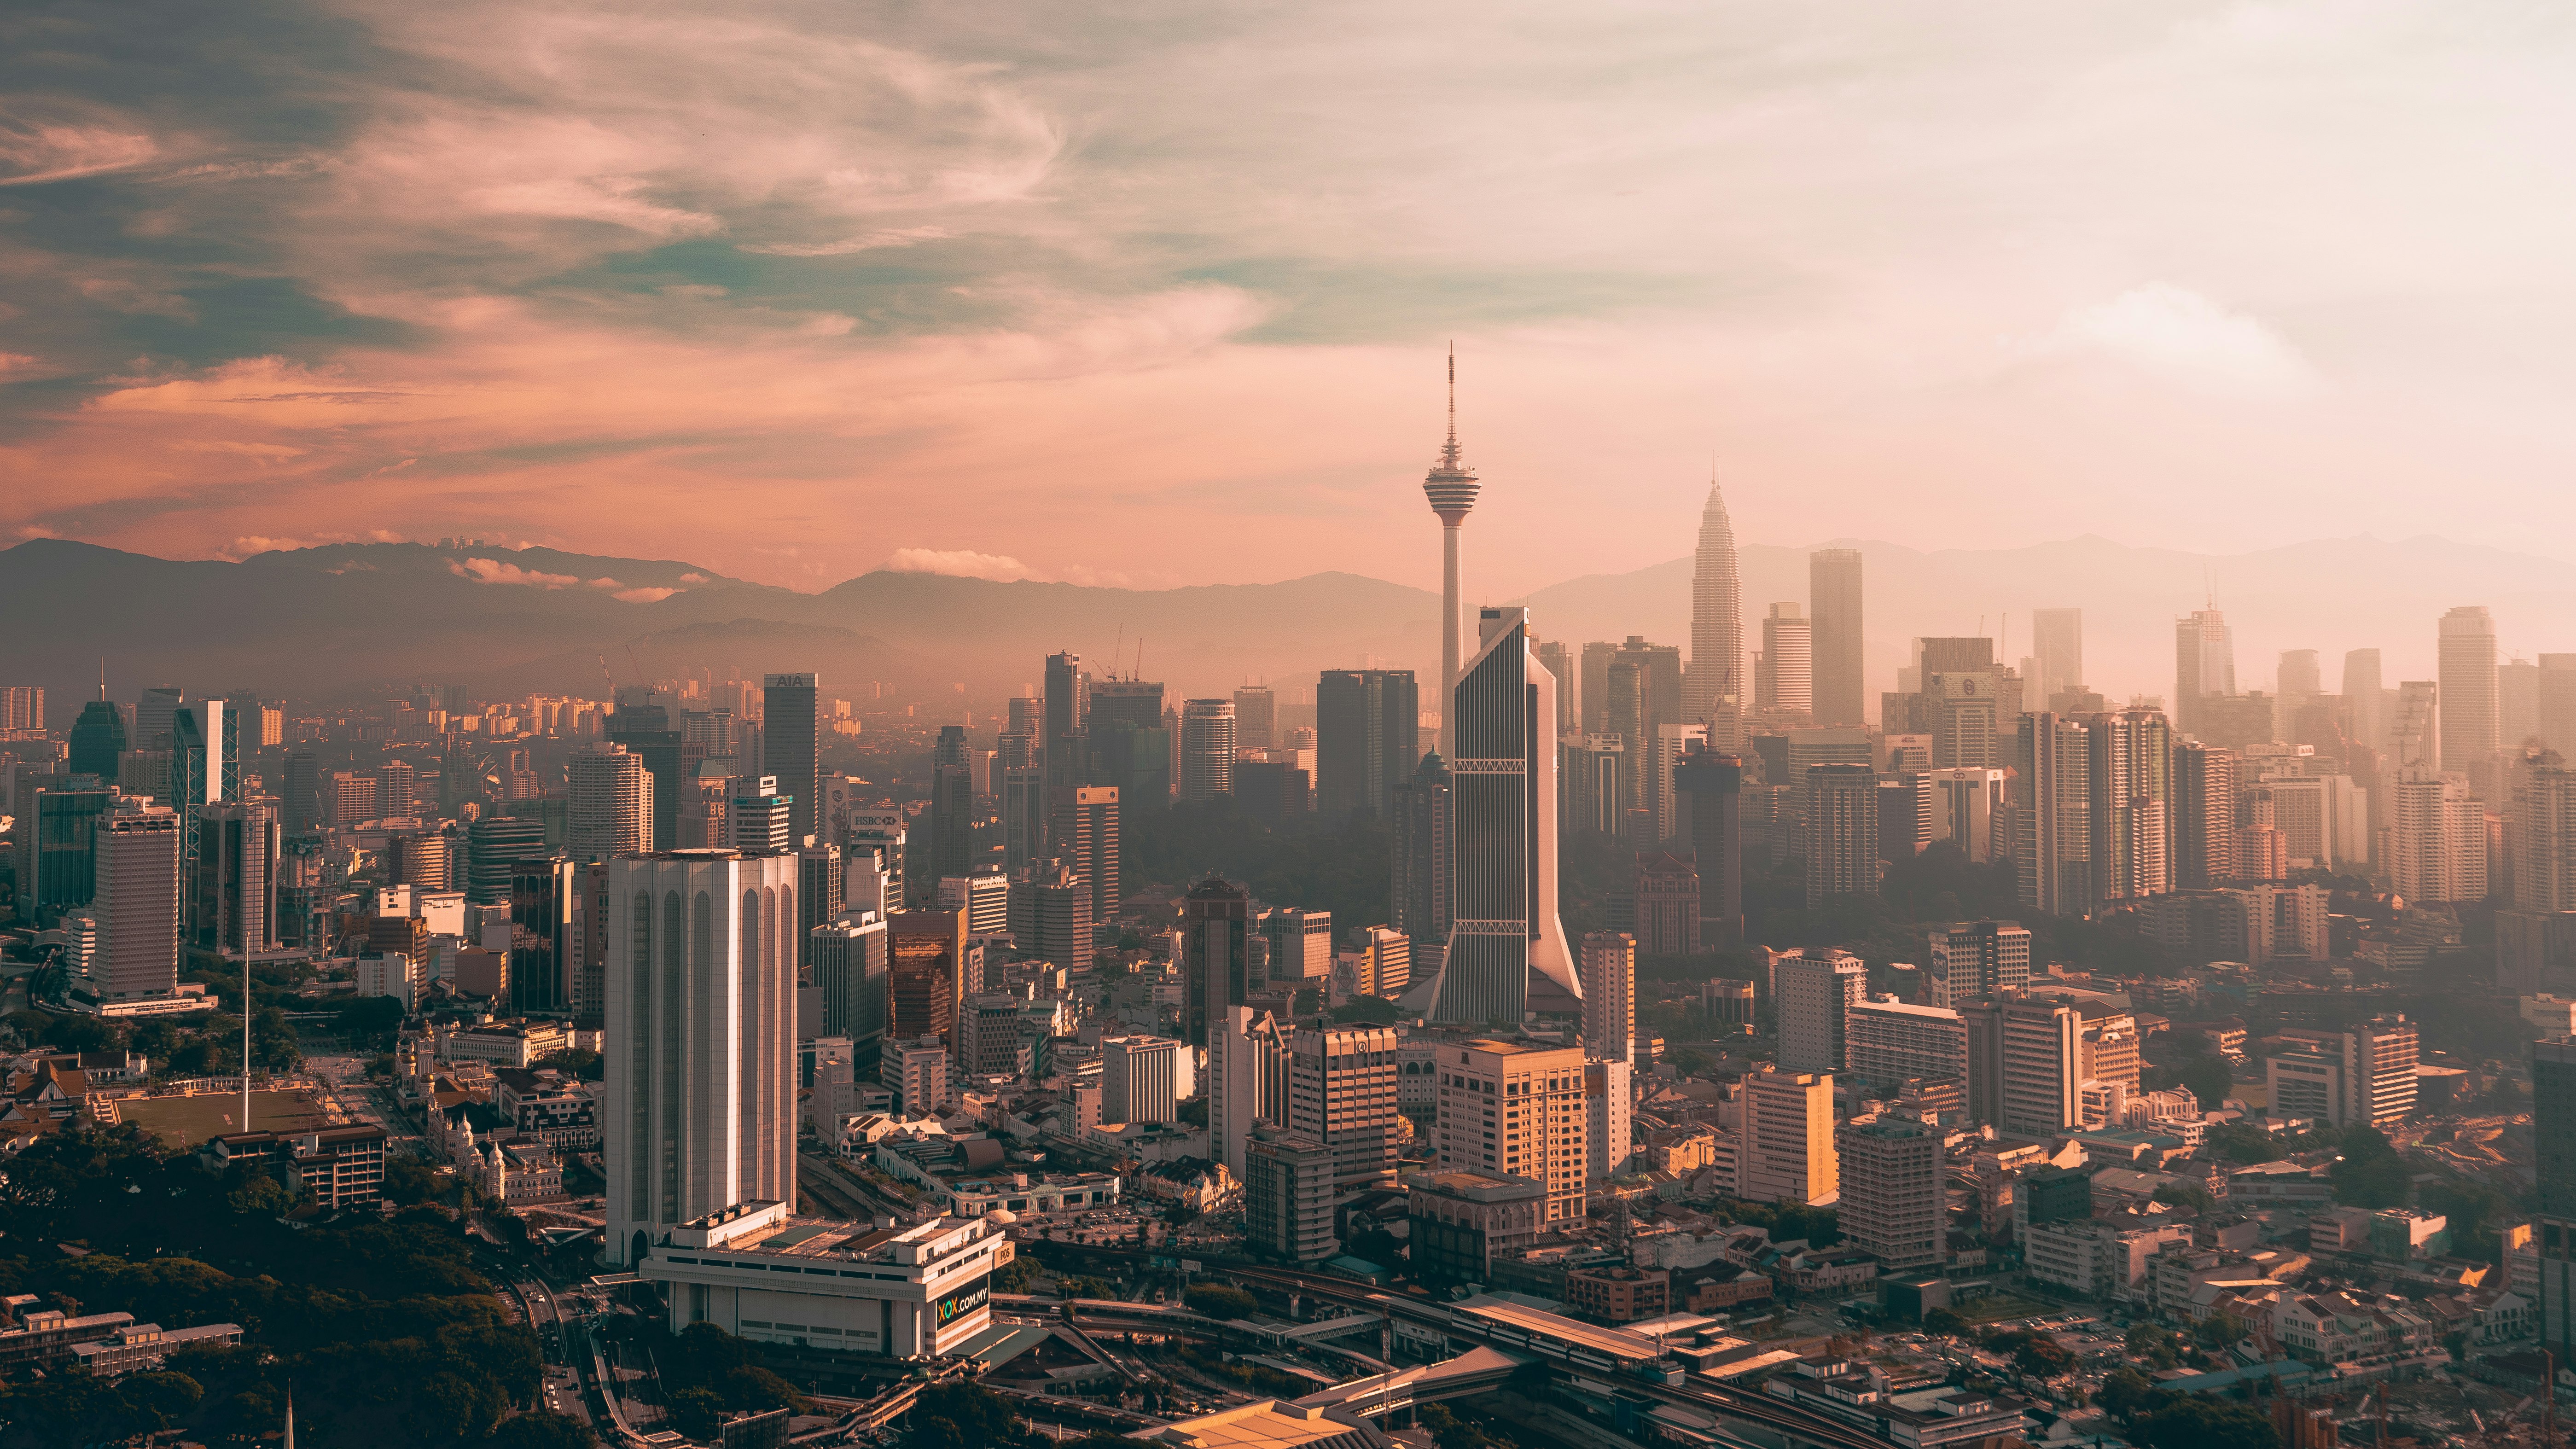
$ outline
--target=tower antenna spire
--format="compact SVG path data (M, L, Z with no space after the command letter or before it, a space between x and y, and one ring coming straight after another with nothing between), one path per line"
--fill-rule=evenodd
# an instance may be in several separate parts
M1448 397L1447 410L1448 414L1447 435L1442 457L1442 467L1453 471L1459 468L1460 451L1457 434L1455 392L1455 348L1453 339L1449 346L1447 370Z

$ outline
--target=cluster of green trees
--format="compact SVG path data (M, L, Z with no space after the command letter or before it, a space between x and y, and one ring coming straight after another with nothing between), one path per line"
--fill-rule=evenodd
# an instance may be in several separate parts
M1802 1240L1817 1248L1832 1246L1842 1240L1837 1214L1833 1209L1816 1208L1796 1203L1767 1203L1728 1199L1718 1204L1715 1210L1722 1221L1766 1228L1774 1243Z
M2095 1402L2128 1425L2130 1440L2146 1449L2277 1449L2278 1434L2270 1414L2254 1404L2161 1389L2136 1369L2124 1366L2108 1376Z
M1150 1449L1144 1442L1098 1432L1066 1444L1036 1433L1012 1411L1009 1401L969 1380L935 1385L924 1389L906 1418L901 1449Z
M72 1012L16 1011L6 1021L21 1041L67 1052L139 1051L152 1062L155 1076L225 1075L239 1071L242 1055L242 1020L236 1009L225 1009L196 1020L158 1017L129 1022ZM255 1071L290 1072L302 1065L303 1054L283 1008L273 1003L260 1006L252 1020L252 1059ZM240 987L236 976L227 1004L237 1009Z
M811 1407L792 1385L756 1363L752 1346L711 1323L693 1324L658 1350L655 1355L674 1428L691 1439L715 1439L727 1413L762 1412L781 1407L803 1413Z
M486 1443L512 1406L533 1402L542 1382L536 1336L511 1321L473 1261L460 1221L435 1207L410 1207L391 1220L346 1221L292 1229L276 1220L294 1196L272 1171L240 1164L219 1178L130 1125L98 1128L75 1123L18 1154L0 1188L0 1293L34 1293L70 1313L123 1312L171 1328L230 1321L245 1330L243 1346L174 1355L169 1369L196 1389L161 1381L80 1387L58 1380L7 1385L0 1412L15 1434L43 1443L91 1442L133 1432L146 1415L184 1419L199 1437L247 1439L278 1428L289 1382L296 1386L299 1428L318 1441L452 1447Z
M1221 1320L1245 1319L1257 1310L1256 1300L1250 1292L1232 1284L1213 1282L1191 1284L1184 1292L1184 1304L1190 1311Z

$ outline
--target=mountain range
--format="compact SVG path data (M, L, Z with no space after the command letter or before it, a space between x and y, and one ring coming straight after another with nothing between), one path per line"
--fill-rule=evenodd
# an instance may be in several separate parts
M326 701L405 681L456 683L499 697L529 692L599 694L613 681L794 669L820 672L829 695L881 682L898 697L990 699L1035 684L1046 654L1070 649L1092 668L1165 680L1175 696L1220 693L1245 680L1270 679L1294 699L1323 667L1434 667L1439 599L1423 589L1336 572L1274 582L1137 590L877 570L812 594L732 578L686 563L457 542L349 544L259 554L238 562L166 560L67 540L37 539L0 551L0 682L45 684L62 710L94 689L102 661L119 700L152 683ZM2082 607L2088 682L2114 697L2170 691L2173 618L2213 599L2235 626L2240 688L2269 687L2280 649L2318 648L2332 689L2347 648L2381 647L2386 681L2432 677L2436 619L2456 603L2489 605L2508 653L2576 650L2576 570L2550 559L2431 538L2325 540L2230 556L2140 548L2088 536L2012 549L1924 551L1875 540L1833 542L1864 553L1867 690L1889 689L1915 635L1998 633L2008 663L2028 652L2031 608ZM1688 643L1691 560L1683 557L1632 571L1579 576L1524 596L1541 637ZM1769 603L1805 601L1808 549L1749 544L1740 551L1748 651Z

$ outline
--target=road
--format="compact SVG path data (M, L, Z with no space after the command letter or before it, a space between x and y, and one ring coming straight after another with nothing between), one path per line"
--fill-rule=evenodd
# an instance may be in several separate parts
M344 1056L308 1057L305 1068L328 1082L327 1097L346 1120L376 1124L388 1133L388 1150L417 1157L426 1155L424 1142L395 1104L390 1085L376 1082L365 1075L367 1058Z

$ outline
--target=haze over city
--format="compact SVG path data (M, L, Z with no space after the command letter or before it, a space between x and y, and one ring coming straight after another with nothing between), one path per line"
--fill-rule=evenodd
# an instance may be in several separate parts
M2501 0L1510 6L320 3L221 7L44 0L0 17L0 1448L391 1449L2301 1449L2556 1445L2576 1339L2576 566L2569 490L2576 16Z

